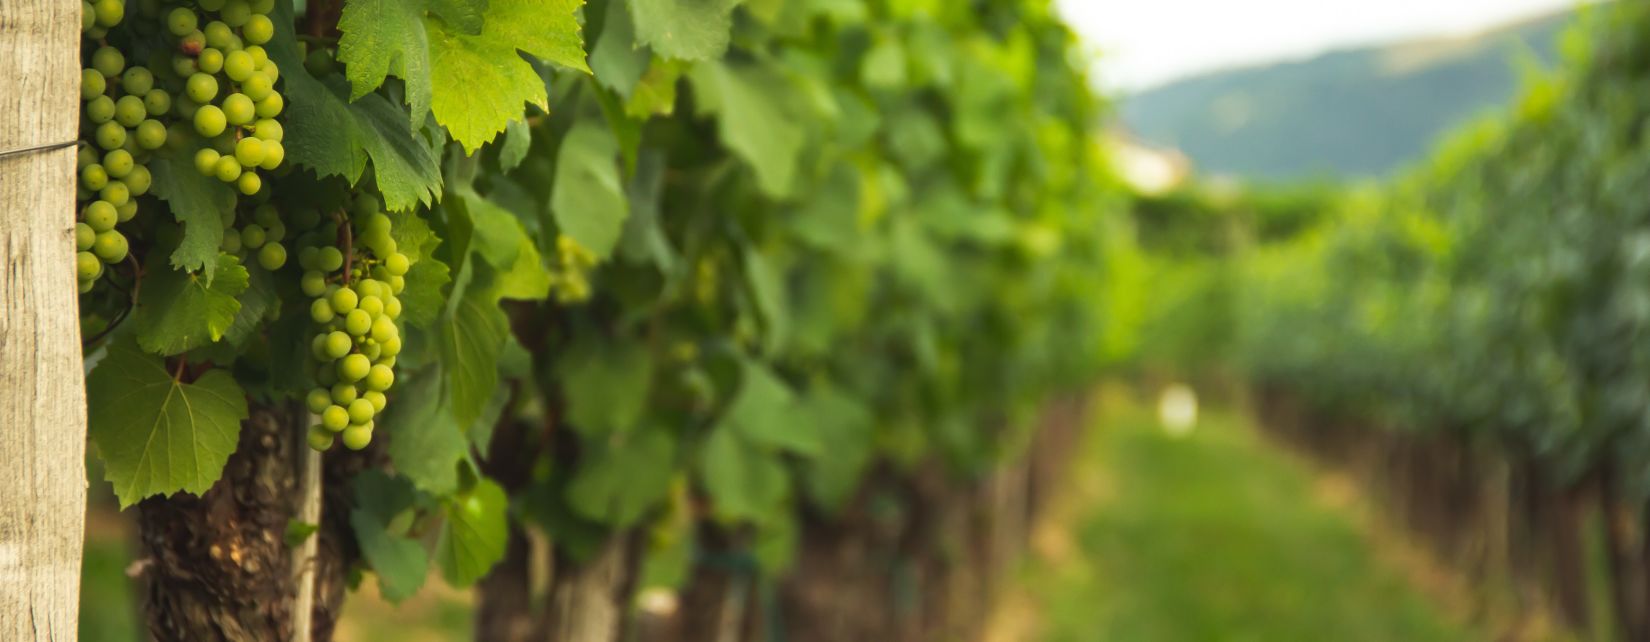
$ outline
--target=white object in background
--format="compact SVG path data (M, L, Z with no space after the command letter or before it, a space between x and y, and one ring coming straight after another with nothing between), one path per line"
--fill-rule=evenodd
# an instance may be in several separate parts
M1173 436L1183 436L1189 434L1196 424L1198 409L1195 392L1188 385L1176 383L1165 388L1160 397L1158 408L1159 418L1165 432Z

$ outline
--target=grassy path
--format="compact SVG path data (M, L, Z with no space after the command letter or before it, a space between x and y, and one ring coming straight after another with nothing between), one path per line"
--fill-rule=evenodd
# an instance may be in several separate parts
M1351 516L1323 499L1324 491L1303 464L1261 442L1241 418L1226 413L1204 417L1192 434L1173 438L1159 428L1154 416L1141 407L1113 403L1098 423L1074 466L1074 496L1041 532L1021 590L1009 599L1002 639L1060 642L1375 641L1427 642L1481 639L1454 623L1404 579L1403 574L1377 558Z

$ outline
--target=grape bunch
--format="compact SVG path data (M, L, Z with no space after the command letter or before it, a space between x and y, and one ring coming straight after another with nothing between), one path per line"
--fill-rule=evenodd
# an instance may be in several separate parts
M252 207L248 217L237 217L234 210L230 210L223 220L225 231L219 250L231 254L242 254L253 259L264 269L274 271L284 266L287 260L287 251L282 242L287 232L278 210L272 204L265 203Z
M306 396L306 407L320 419L310 430L309 445L316 450L327 450L339 433L346 448L360 450L370 443L376 415L386 407L385 393L394 382L394 364L402 346L397 320L403 307L398 297L405 287L405 276L410 266L408 257L397 251L391 221L371 195L358 196L347 220L322 224L304 237L309 243L299 251L299 262L304 270L300 285L305 295L313 298L310 314L317 330L311 346L317 386Z
M276 0L200 0L196 8L182 6L171 9L165 17L167 31L176 41L171 71L183 80L183 94L177 101L177 115L187 120L206 144L195 153L194 164L199 173L233 185L241 194L251 196L262 191L262 179L256 170L274 170L284 161L283 129L275 118L284 109L284 99L275 86L281 73L262 46L274 36L274 24L268 16Z
M556 264L550 269L551 293L559 303L566 304L582 302L588 300L591 294L589 274L594 268L597 262L595 255L572 238L564 234L557 237L556 246Z
M76 246L76 270L80 293L88 292L104 273L104 265L124 261L130 248L127 237L115 229L117 224L131 220L139 210L136 198L148 192L153 178L146 165L152 152L167 143L167 128L157 119L170 109L170 96L155 86L155 77L146 67L128 64L122 52L110 46L98 46L89 56L89 65L81 73L82 120L77 158L78 182L77 196L78 214L74 235ZM124 18L124 4L119 0L101 0L95 5L83 3L85 35L104 34Z

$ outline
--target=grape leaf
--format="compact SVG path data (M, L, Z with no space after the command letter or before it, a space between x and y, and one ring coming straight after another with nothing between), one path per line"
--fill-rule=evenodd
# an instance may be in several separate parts
M380 593L387 601L398 603L416 594L421 587L428 572L428 554L418 541L392 535L385 529L385 524L373 518L371 514L359 509L353 509L349 515L349 522L364 557L378 576Z
M629 210L618 170L618 143L612 132L602 124L580 119L563 139L558 157L551 203L554 219L561 230L599 258L608 258L618 242Z
M152 256L147 267L141 298L132 316L138 342L146 350L163 355L171 355L221 340L235 322L241 303L237 298L248 287L249 274L235 256L221 253L215 261L217 277L209 282L203 274L170 269Z
M415 212L406 212L392 212L388 214L391 221L391 236L396 242L398 250L408 258L410 263L415 263L431 256L442 241L434 232L427 221L420 215Z
M727 49L733 22L731 13L740 0L629 0L638 43L652 47L655 52L664 57L688 60L707 60L721 56Z
M787 108L794 88L784 76L768 68L747 64L726 64L715 61L697 64L689 74L701 114L715 114L718 118L719 137L726 146L745 161L756 174L759 186L768 196L781 197L789 193L805 136L799 124L805 120L794 117Z
M350 0L345 3L337 24L340 34L337 51L337 59L345 64L344 72L351 85L350 100L355 100L378 88L390 73L403 79L412 128L418 128L428 111L431 99L429 42L424 26L424 17L429 4L419 0Z
M552 280L540 254L532 239L524 234L520 239L515 261L498 274L494 285L493 294L499 298L521 300L543 300L549 296Z
M499 152L499 164L501 169L507 172L520 166L531 147L532 131L530 126L523 120L512 120L506 125L505 136Z
M146 353L132 342L119 341L109 344L107 354L87 379L89 434L104 461L105 479L112 483L122 509L148 496L178 492L203 493L221 476L224 465L237 444L242 421L249 416L245 395L232 376L223 370L211 369L191 384L175 380L160 357Z
M506 545L507 526L506 511L508 503L504 490L491 480L483 479L468 493L454 498L445 503L446 519L437 544L437 560L448 583L456 587L467 587L482 577L503 558Z
M451 312L438 329L443 368L449 376L450 405L454 421L461 426L471 425L482 413L498 382L498 362L509 331L508 320L497 304L497 299L473 286L454 305Z
M589 57L590 66L598 83L628 99L647 69L651 56L650 50L637 44L635 38L635 27L624 0L606 0L606 7L602 14L600 31Z
M874 423L870 411L854 398L834 388L816 385L799 399L796 415L808 421L829 456L812 458L805 463L804 485L815 502L828 509L834 509L843 505L859 485L863 471L871 459Z
M632 526L646 511L668 494L675 462L675 440L667 433L658 429L637 430L621 442L599 446L587 457L582 457L578 471L567 487L567 500L572 508L585 517L621 528Z
M788 491L788 480L782 465L774 455L751 445L733 430L720 429L714 431L707 441L701 456L700 475L706 489L713 501L715 513L721 518L733 520L758 520L780 504Z
M446 300L442 291L444 286L452 280L449 266L435 258L426 258L413 264L405 276L405 287L399 297L403 304L402 320L410 326L427 327L438 318L445 304Z
M266 319L272 318L271 311L279 312L280 299L276 290L273 276L269 270L258 269L246 269L248 276L248 287L238 296L239 308L231 325L224 335L228 343L239 346L256 333Z
M587 436L605 435L629 431L640 420L646 404L653 367L651 356L643 343L632 341L587 341L576 342L559 361L557 371L565 390L567 418L574 429Z
M676 99L676 87L686 67L686 63L655 58L650 64L624 105L626 115L638 119L645 119L653 115L668 116L673 115Z
M163 154L152 159L147 166L152 176L152 192L160 198L166 200L173 215L183 227L183 238L170 257L170 264L177 269L203 272L208 282L212 281L224 232L224 214L235 207L235 193L223 182L202 175L187 163Z
M745 250L744 271L750 294L764 324L763 346L769 354L777 353L785 342L789 329L789 321L783 272L774 268L762 253L753 247Z
M460 427L443 407L444 399L439 373L426 369L406 383L398 385L398 393L385 410L384 418L379 424L389 433L388 454L397 472L423 491L438 495L448 494L458 489L457 463L468 456L468 444Z
M431 61L430 77L434 90L431 106L436 118L470 154L504 130L509 122L521 118L523 103L549 111L545 82L530 63L519 56L518 50L550 62L588 73L581 32L575 13L584 0L490 0L481 34L471 35L434 20L427 20Z
M753 444L785 450L804 455L818 455L822 451L818 436L807 422L798 420L793 392L765 366L757 362L748 360L742 365L740 387L721 421L721 427L738 434Z
M266 46L269 57L279 65L287 103L283 118L287 130L283 139L288 161L314 170L320 176L339 176L353 184L359 181L369 160L373 163L375 180L390 211L407 210L417 203L430 204L439 193L442 179L432 145L419 140L418 134L408 127L409 114L378 93L369 93L350 103L350 85L344 78L333 74L318 80L304 67L292 29L293 20L289 3L279 2L272 17L278 33Z

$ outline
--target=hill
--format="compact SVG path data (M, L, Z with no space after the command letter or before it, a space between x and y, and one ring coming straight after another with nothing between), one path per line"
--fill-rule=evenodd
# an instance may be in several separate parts
M1577 16L1572 11L1533 19L1466 38L1413 40L1387 45L1334 51L1305 60L1205 74L1168 84L1125 99L1121 106L1122 124L1144 140L1181 149L1203 173L1259 179L1285 179L1309 176L1378 176L1422 156L1439 134L1510 99L1519 86L1519 66L1531 61L1547 66L1557 59L1557 34Z

